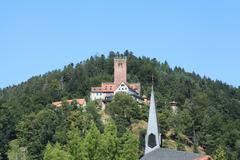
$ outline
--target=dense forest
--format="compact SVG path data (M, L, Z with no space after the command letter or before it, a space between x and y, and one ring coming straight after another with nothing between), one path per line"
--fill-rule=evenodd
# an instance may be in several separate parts
M140 82L142 87L141 94L149 97L152 83L152 74L154 78L155 97L157 105L159 126L163 139L163 147L209 154L218 159L240 160L240 87L236 88L220 81L214 81L207 77L202 77L194 72L190 73L179 67L171 68L167 62L160 62L156 59L151 59L147 57L136 57L130 50L123 53L110 52L108 56L95 56L77 64L69 64L62 69L52 71L43 75L35 76L18 85L8 87L0 90L0 159L42 159L47 160L61 158L61 159L88 160L106 159L111 160L115 159L122 160L139 159L143 152L144 142L148 112L148 106L139 104L126 94L117 94L107 106L104 112L98 102L89 102L89 98L91 86L97 86L104 82L113 82L113 59L117 56L127 56L128 82ZM65 104L59 109L55 109L50 105L53 101L69 99L84 98L88 100L87 106L78 108L74 103L70 105ZM178 109L176 113L172 112L169 102L174 100L177 102Z

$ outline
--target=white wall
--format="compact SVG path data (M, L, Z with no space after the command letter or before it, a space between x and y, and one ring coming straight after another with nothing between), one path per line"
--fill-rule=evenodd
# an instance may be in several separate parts
M99 92L101 93L97 93L93 92L95 93L91 92L90 98L93 102L93 100L97 100L102 99L100 100L105 100L106 95L107 96L110 96L114 94L110 93L103 93Z
M119 87L114 91L114 95L119 92L124 92L129 94L129 88L124 84L126 83L121 83L121 85L119 85Z

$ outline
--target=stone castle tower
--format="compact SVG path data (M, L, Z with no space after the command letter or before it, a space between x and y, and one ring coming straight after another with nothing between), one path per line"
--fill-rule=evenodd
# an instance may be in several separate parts
M126 57L122 57L120 58L115 58L114 61L114 84L118 85L122 82L127 83L127 61Z

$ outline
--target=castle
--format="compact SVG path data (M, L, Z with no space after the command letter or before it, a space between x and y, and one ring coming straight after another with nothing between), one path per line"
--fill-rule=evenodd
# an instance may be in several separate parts
M125 57L116 57L118 58L114 58L114 82L109 82L111 83L106 82L102 82L101 86L99 87L92 87L91 90L90 98L92 101L95 100L101 100L107 102L107 101L111 101L113 97L116 93L122 92L126 93L130 95L136 100L139 102L142 102L141 91L141 87L140 83L128 83L127 80L127 58Z

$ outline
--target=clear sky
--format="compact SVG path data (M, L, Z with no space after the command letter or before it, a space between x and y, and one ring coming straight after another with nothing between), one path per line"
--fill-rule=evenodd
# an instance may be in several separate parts
M99 54L103 54L107 55L110 50L122 52L127 49L132 51L138 56L145 56L154 57L161 61L167 60L172 67L179 66L190 72L194 71L201 75L205 75L213 79L217 79L235 86L240 86L240 0L169 0L165 1L161 0L123 0L119 1L111 0L86 0L3 0L0 3L0 88L19 83L26 80L32 76L41 74L54 69L58 69L71 62L77 63L93 55Z

